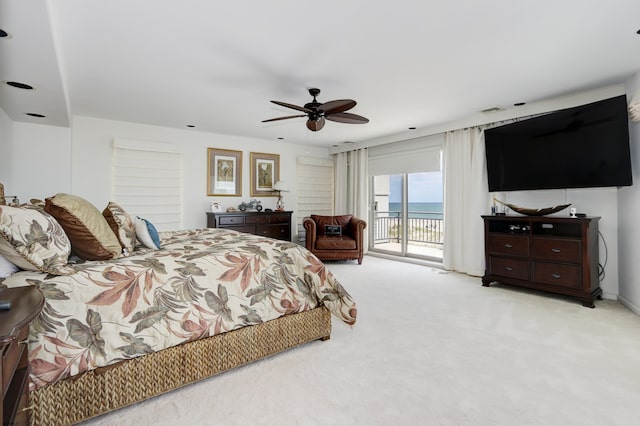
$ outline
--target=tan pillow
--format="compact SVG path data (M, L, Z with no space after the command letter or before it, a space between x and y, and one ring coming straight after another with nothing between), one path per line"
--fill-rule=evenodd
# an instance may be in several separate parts
M110 201L102 213L112 230L116 235L123 249L123 255L130 255L135 250L136 240L136 229L134 223L128 213L116 202Z
M70 273L65 268L71 249L71 244L63 229L52 216L38 209L7 206L0 206L0 254L10 262L23 270L41 271L53 274L60 275Z
M80 197L68 194L60 193L45 200L45 211L55 217L64 229L71 242L73 251L80 257L87 260L106 260L120 256L122 248L116 236L99 210L89 202Z

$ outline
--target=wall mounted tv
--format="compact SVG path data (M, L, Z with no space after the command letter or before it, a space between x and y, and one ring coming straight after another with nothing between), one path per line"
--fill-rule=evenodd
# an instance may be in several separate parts
M630 186L632 182L626 95L554 112L522 121L486 130L485 141L489 192L547 189Z

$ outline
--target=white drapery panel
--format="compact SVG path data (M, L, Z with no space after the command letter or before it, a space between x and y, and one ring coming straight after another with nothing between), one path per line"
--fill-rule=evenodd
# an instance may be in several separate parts
M113 146L112 191L112 199L120 204L132 217L139 216L149 220L159 231L177 230L182 228L182 154L174 149L172 144L158 142L115 139Z
M336 163L335 176L335 214L339 215L346 214L350 214L363 220L368 221L368 185L369 181L368 176L368 153L365 148L356 150L335 154ZM368 232L365 231L363 244L366 253L368 245Z
M465 273L476 276L483 276L485 267L484 246L484 225L480 216L488 213L490 206L487 179L484 139L484 133L479 127L447 132L445 136L444 161L444 232L443 265L446 269Z

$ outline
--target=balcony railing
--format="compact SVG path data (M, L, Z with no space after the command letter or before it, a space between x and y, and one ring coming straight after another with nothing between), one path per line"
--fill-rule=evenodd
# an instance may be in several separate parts
M409 211L407 222L407 242L410 243L441 246L443 243L443 222L442 213L436 212L415 212ZM375 243L401 242L401 222L402 218L400 212L377 212L374 225L374 237Z

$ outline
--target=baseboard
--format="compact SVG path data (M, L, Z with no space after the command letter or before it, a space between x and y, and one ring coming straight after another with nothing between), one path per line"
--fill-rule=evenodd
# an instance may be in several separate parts
M640 306L636 305L628 300L621 296L618 296L617 300L637 315L639 315L640 317Z

